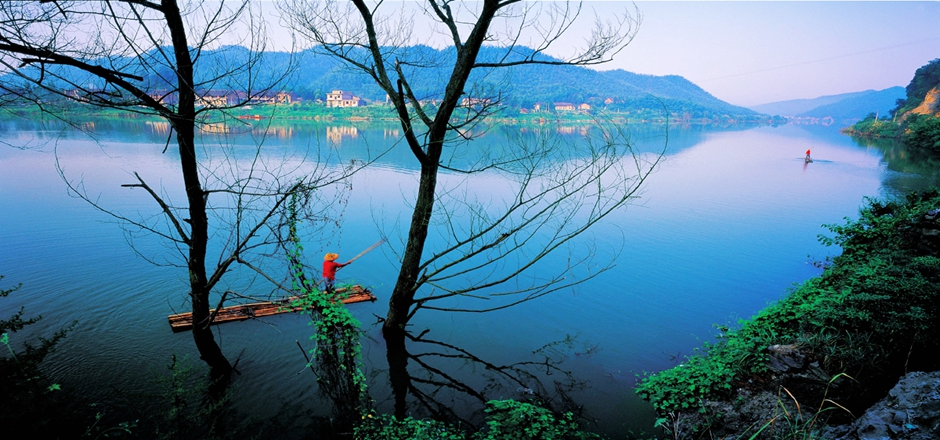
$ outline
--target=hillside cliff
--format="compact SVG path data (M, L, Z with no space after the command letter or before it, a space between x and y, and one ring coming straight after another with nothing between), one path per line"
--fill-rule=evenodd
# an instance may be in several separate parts
M940 161L940 57L918 69L910 83L906 88L906 99L899 101L897 106L890 114L883 117L872 115L842 131L848 135L859 137L895 139L904 143L909 154L913 157L925 161Z
M927 92L920 105L910 110L910 113L920 115L930 115L936 117L940 117L940 88L935 87Z

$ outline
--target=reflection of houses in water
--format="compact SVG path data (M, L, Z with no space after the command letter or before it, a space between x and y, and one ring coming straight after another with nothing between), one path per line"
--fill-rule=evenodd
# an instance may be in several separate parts
M259 136L272 136L278 138L285 139L293 137L293 127L287 126L281 126L279 127L274 127L256 128L252 130L252 134Z
M229 126L224 123L206 123L199 126L200 130L205 133L223 134L231 131Z
M171 127L169 122L165 121L145 121L146 125L150 127L151 131L157 134L167 134L171 131Z
M358 137L358 128L351 126L328 126L326 129L326 138L333 143L340 144L343 138L349 138L354 139Z
M582 136L587 136L589 132L591 127L586 125L580 126L558 126L556 129L556 133L566 135L579 134Z
M393 138L391 139L396 139L400 137L400 130L398 129L394 129L386 128L384 129L383 130L383 138L386 139Z

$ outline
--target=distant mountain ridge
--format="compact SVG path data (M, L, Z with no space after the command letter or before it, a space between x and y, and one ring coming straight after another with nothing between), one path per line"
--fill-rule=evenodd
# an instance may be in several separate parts
M588 104L592 108L639 115L702 118L744 118L760 116L757 112L722 101L686 79L675 75L663 76L643 75L620 70L600 71L578 66L525 64L501 69L476 69L465 93L467 98L497 99L509 108L532 109L537 103L550 110L554 103ZM378 87L370 76L312 48L299 53L264 52L261 76L275 77L293 61L300 66L278 89L291 92L305 101L325 100L326 94L334 90L344 90L372 103L385 102L386 92ZM411 46L394 49L402 59L417 60L421 68L405 65L403 69L410 78L414 93L420 99L431 101L441 99L455 54L454 48L436 49L425 46ZM197 82L206 90L238 90L241 85L251 83L243 74L222 74L226 64L244 57L248 50L234 45L202 53L196 69ZM104 65L123 66L122 70L144 77L142 83L147 90L172 90L172 71L167 68L139 69L134 58L96 61ZM507 48L482 47L478 61L515 60L534 55L532 49L516 47L507 54ZM60 66L51 66L46 69L71 80L76 84L87 84L91 87L106 87L98 80ZM351 55L369 59L369 54L362 50ZM559 61L545 55L535 54L538 60ZM54 84L55 79L48 79L46 84Z
M812 117L819 118L830 117L837 120L854 119L861 119L870 113L877 113L883 115L889 114L896 106L899 99L905 98L906 94L904 87L897 86L878 91L870 90L858 92L824 96L812 99L803 99L783 101L749 107L755 111L770 115L798 117Z
M722 115L757 116L757 112L747 108L732 105L713 96L685 78L674 75L664 76L642 75L621 70L599 71L577 66L558 66L529 64L477 73L470 79L476 82L476 86L466 91L467 97L484 98L499 95L502 102L510 107L531 108L537 103L547 105L557 102L577 104L587 103L594 108L604 107L621 111L647 111L699 117ZM301 54L301 62L305 66L291 83L291 90L306 98L322 97L329 91L335 89L348 90L368 100L380 101L385 99L385 93L366 75L344 66L331 57L309 50ZM423 45L403 49L411 56L417 55L440 65L440 69L423 72L418 82L412 81L416 93L420 99L438 99L449 73L446 69L455 53L448 49L437 50ZM483 47L479 56L480 61L493 61L505 56L505 48ZM517 56L527 55L532 49L516 48ZM543 55L540 59L555 60Z

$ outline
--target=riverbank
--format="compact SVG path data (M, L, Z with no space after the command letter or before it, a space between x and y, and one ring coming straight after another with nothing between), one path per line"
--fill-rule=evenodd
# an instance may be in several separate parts
M940 345L940 311L936 286L940 279L940 192L935 188L894 202L870 200L857 221L827 226L834 236L820 238L826 245L842 247L842 255L820 263L825 272L793 289L788 296L732 329L722 328L717 342L708 343L679 366L645 377L636 392L653 404L660 416L658 426L677 438L697 438L701 435L780 438L796 432L814 439L825 426L847 424L888 393L901 376L911 371L936 371L940 366L935 354Z
M593 125L600 121L618 124L716 125L722 126L739 125L755 126L760 125L781 125L787 122L785 118L762 115L750 116L719 114L694 117L688 115L668 114L660 110L642 110L609 112L602 110L580 111L545 111L537 112L508 107L496 109L487 119L487 124L527 125L565 124L570 125ZM378 105L343 108L329 108L322 104L304 103L296 103L284 105L254 105L212 112L202 123L215 124L240 120L244 122L273 120L280 124L302 124L311 122L378 123L398 125L398 117L390 106ZM6 106L2 115L32 119L53 117L65 120L85 120L136 119L155 121L164 121L159 116L143 113L131 113L123 110L104 108L92 109L72 103L61 103L54 107L47 106L45 112L34 106Z

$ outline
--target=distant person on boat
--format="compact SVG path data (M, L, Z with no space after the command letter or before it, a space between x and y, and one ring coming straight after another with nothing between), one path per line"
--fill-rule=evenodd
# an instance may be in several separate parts
M341 268L351 263L351 261L346 263L337 263L336 261L340 256L336 253L328 253L324 256L323 271L323 276L325 285L324 290L331 295L334 293L336 271Z
M811 150L809 148L807 151L806 149L806 154L804 160L807 163L812 162L811 154Z

